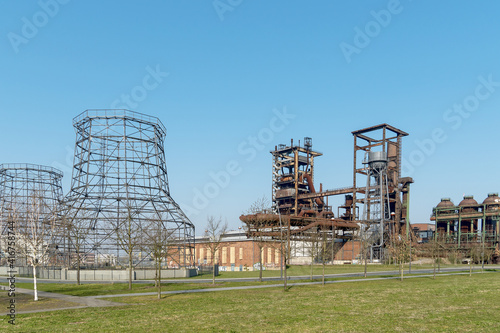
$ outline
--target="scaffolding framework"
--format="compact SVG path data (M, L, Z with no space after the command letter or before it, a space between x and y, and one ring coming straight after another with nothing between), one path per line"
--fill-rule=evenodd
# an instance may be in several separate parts
M62 197L62 172L52 167L30 164L0 164L0 212L2 233L1 250L1 259L3 265L6 255L6 236L8 232L8 221L14 222L14 232L16 236L16 246L23 247L31 240L22 238L34 236L30 231L42 230L53 231L43 227L47 224L60 224L59 210ZM49 252L50 258L43 258L45 264L57 264L59 260L57 246L60 239L59 234L51 233L44 233L39 236L46 237L37 242L42 246L51 248ZM28 259L17 256L17 264L21 266L28 266Z
M124 264L119 260L126 255L122 240L133 238L134 245L133 249L134 267L150 257L151 250L147 246L145 237L152 229L161 230L168 238L170 249L168 261L179 267L193 266L194 260L194 226L171 196L168 180L164 149L166 129L158 118L126 110L88 110L74 118L73 123L76 133L75 153L71 188L64 201L66 223L70 224L78 221L85 229L84 240L80 247L68 234L67 249L69 266L74 265L74 255L83 257L83 264L87 266L100 267L102 258L116 257L118 264Z

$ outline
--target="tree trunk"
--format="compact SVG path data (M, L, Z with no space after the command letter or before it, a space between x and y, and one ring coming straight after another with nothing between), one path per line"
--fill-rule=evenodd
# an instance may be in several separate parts
M157 284L158 282L158 299L161 299L161 262L162 262L161 258L159 258L158 267L157 276L158 274L158 279Z
M80 267L81 263L80 262L80 257L79 250L77 250L77 285L80 285L81 284L80 277Z
M284 291L287 291L287 258L285 255L284 266Z
M132 268L133 264L132 259L132 252L130 252L129 257L129 284L128 289L131 290L132 288Z
M263 251L263 247L259 246L259 282L262 282L262 273L263 267L262 261Z
M364 276L366 279L367 275L367 261L368 253L367 248L368 247L364 248Z
M469 261L469 274L470 278L472 274L472 263L473 259L471 258L473 257L471 254L471 257Z
M440 261L441 263L439 249L439 244L438 246L438 253L437 257L438 263L438 273L440 273Z
M322 265L322 285L326 284L325 283L325 261L323 256Z
M403 262L401 259L400 264L400 271L401 281L403 281L403 277L404 273L403 268Z
M313 262L314 258L315 257L311 256L311 260L310 275L310 280L313 280Z
M436 259L434 255L433 257L433 279L435 279L436 275Z
M155 287L158 287L158 260L160 259L156 258L155 261Z
M213 269L212 284L215 285L215 264L216 266L215 261L215 250L214 253L212 255L213 259L214 257L213 264Z
M409 274L411 274L412 262L412 249L411 238L410 236L409 251Z
M38 266L34 265L33 266L34 283L34 301L38 301L37 283L37 278L36 273L37 275L36 267Z

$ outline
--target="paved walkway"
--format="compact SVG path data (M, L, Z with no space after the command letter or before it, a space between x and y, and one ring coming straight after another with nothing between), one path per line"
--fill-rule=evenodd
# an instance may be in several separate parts
M93 297L84 297L67 295L49 292L42 291L38 291L38 296L43 297L57 299L63 301L75 303L80 305L73 306L69 306L50 309L46 309L23 311L16 311L16 314L31 313L51 311L73 309L83 308L90 307L103 307L118 306L129 305L127 304L121 303L97 299ZM14 290L18 293L27 294L34 296L34 291L30 289L17 288ZM2 289L7 290L4 285ZM7 314L6 312L3 314Z

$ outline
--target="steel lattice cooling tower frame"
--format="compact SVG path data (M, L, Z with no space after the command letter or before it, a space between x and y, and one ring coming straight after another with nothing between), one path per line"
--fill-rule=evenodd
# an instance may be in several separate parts
M29 226L30 221L36 223L56 223L60 225L60 217L59 212L61 201L63 197L62 190L62 180L63 174L61 171L51 167L31 164L0 164L0 210L2 237L2 248L4 249L6 244L4 243L7 232L8 221L14 221L15 229L17 236L16 246L22 246L22 241L21 237L23 233ZM57 264L57 242L60 241L59 234L43 234L47 239L40 240L44 245L49 246L51 250L49 252L50 260L43 264ZM18 256L17 261L17 265L27 265L28 263ZM4 251L2 251L2 258L3 260ZM25 236L30 235L26 231Z
M75 252L75 242L69 238L67 250L70 255L67 259L74 258L76 252L86 256L81 263L88 266L99 266L99 255L109 256L115 254L119 262L124 255L123 244L120 248L120 234L127 228L136 230L138 235L142 235L153 225L170 234L171 247L177 250L169 254L169 260L177 266L190 267L194 262L194 226L170 195L164 149L165 127L158 118L127 110L86 110L72 120L76 133L75 153L71 189L64 201L66 221L78 219L87 229L83 246ZM144 240L139 236L133 254L135 267L151 253L143 245Z

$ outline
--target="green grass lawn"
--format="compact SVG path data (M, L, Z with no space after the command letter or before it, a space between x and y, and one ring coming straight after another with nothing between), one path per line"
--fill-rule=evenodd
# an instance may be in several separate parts
M190 332L194 331L277 332L319 332L332 331L365 332L412 332L421 331L462 332L500 332L500 277L498 273L487 272L483 274L447 276L440 276L435 280L426 277L409 279L402 282L395 280L373 281L292 287L288 292L283 292L282 288L273 288L258 290L244 290L191 294L171 295L158 300L153 296L122 297L114 300L132 304L128 306L105 308L96 308L18 315L17 324L13 331L32 332L138 332ZM2 318L2 325L7 326L6 318Z
M135 293L156 292L157 290L153 283L148 283L132 284L132 290L128 290L128 283L98 283L77 285L73 284L39 283L38 284L38 290L76 296L86 296L109 295ZM258 282L254 281L222 282L216 280L216 284L206 283L170 283L166 281L162 283L162 291L192 290L197 289L215 288L239 286L266 285L271 285L283 283L279 280ZM311 280L307 278L308 274L303 274L305 266L292 266L289 270L290 276L303 276L306 278L299 280L291 280L290 283L305 282L310 282ZM327 274L340 271L344 273L359 272L352 267L334 266L327 270L325 266L325 273ZM314 268L314 281L321 281L322 270L320 265ZM219 278L230 278L241 273L239 272L223 272ZM33 289L33 283L16 283L17 288ZM394 266L374 266L379 271L384 271L395 270ZM358 277L339 277L337 278L327 278L326 281L353 279ZM376 277L400 276L399 274L385 274ZM240 272L246 274L259 272ZM0 285L8 285L5 283L0 283ZM310 266L306 266L310 271Z
M132 290L128 290L128 283L103 283L83 284L79 286L75 284L59 284L38 282L38 290L76 296L86 296L109 295L135 293L156 292L157 290L153 283L148 283L132 284ZM225 282L218 281L218 279L238 277L243 274L247 277L253 277L258 276L258 271L256 272L222 272L220 276L216 279L216 284L206 283L170 283L166 281L162 283L162 291L168 291L231 287L235 286L268 285L279 284L283 282L278 280L261 282L251 281ZM363 272L362 267L358 266L344 265L346 266L325 266L325 274L352 273L359 273ZM310 274L310 266L291 266L288 270L288 276L305 276L300 280L293 280L289 283L306 282L310 282L309 274L304 274L305 270ZM375 265L369 267L369 271L393 271L397 269L396 267L387 265ZM321 266L314 266L314 281L320 281L322 272ZM16 283L17 288L33 289L33 283ZM264 277L279 276L279 271L264 271L264 273L273 273L263 275ZM338 278L327 278L326 281L352 279L350 278L340 277ZM378 277L398 276L398 274L385 274ZM431 268L430 266L424 267L420 266L417 268ZM207 275L204 275L205 278L211 278ZM5 283L0 283L0 285L8 285ZM462 266L463 269L469 266Z

